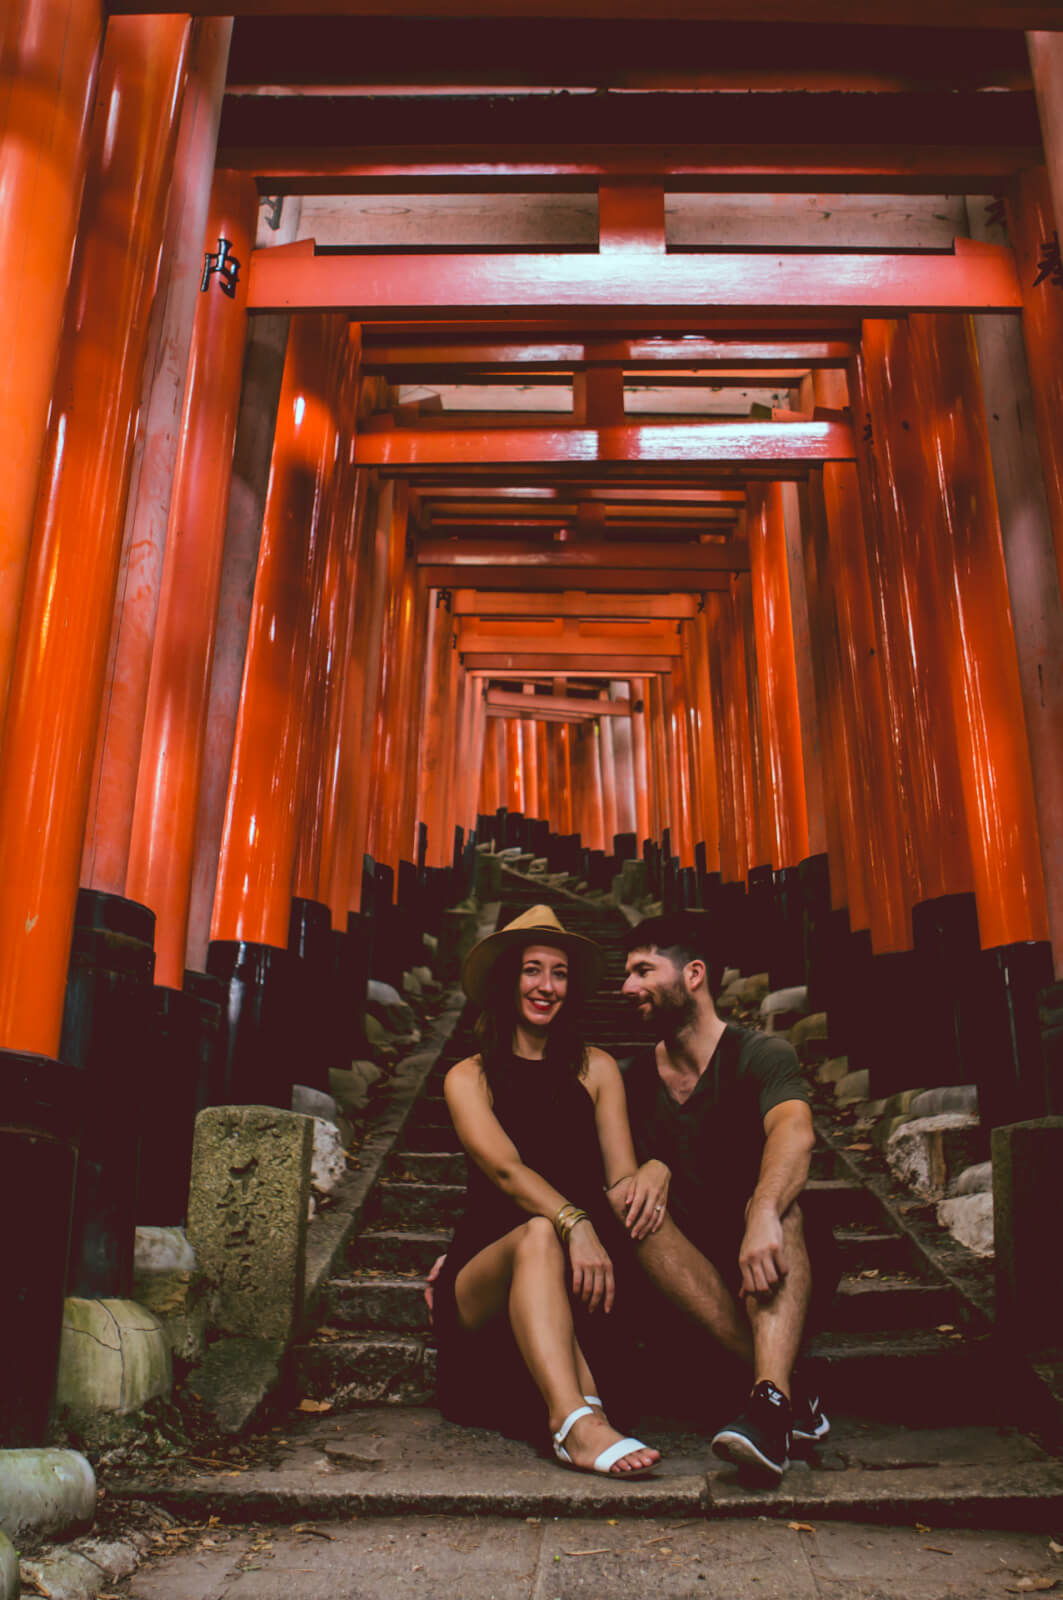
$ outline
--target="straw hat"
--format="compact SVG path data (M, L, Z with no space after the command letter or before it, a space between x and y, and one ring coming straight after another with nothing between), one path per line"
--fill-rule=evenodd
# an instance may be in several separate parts
M566 931L550 906L536 904L523 912L504 927L480 941L468 954L462 967L462 983L468 997L481 1007L486 1004L492 972L499 958L510 949L537 943L559 947L565 951L571 963L571 974L586 994L596 986L604 966L600 947L588 938Z

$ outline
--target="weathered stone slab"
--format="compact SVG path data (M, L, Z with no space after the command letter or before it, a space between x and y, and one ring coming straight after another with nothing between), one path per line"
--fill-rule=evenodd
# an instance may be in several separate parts
M203 1275L210 1287L212 1324L222 1332L259 1339L288 1341L293 1335L302 1310L313 1131L313 1120L270 1107L239 1106L208 1108L197 1117L187 1229Z
M18 1600L20 1588L19 1563L17 1552L5 1533L0 1532L0 1600Z
M235 1434L242 1432L253 1422L261 1408L278 1387L283 1373L285 1346L282 1341L247 1338L223 1338L211 1345L203 1362L189 1375L189 1386L224 1433Z
M1031 1348L1059 1343L1058 1242L1063 1211L1059 1176L1063 1168L1063 1117L1053 1116L995 1128L992 1133L992 1157L998 1318Z
M127 1415L142 1408L150 1399L169 1396L172 1388L172 1364L170 1343L160 1320L137 1302L114 1299L94 1300L67 1298L64 1307L55 1403L59 1412L84 1419L102 1414Z
M958 1114L919 1118L905 1122L891 1133L886 1146L886 1158L893 1173L918 1194L928 1199L943 1199L950 1183L965 1167L971 1165L984 1154L985 1134L977 1118Z
M205 1346L206 1318L206 1296L198 1275L195 1254L182 1227L153 1227L137 1228L134 1258L133 1294L136 1302L159 1319L174 1354L182 1361L192 1362L200 1358Z
M938 1221L959 1242L979 1256L987 1258L994 1254L993 1215L993 1195L989 1192L977 1192L946 1199L939 1204L937 1210Z
M0 1451L0 1532L14 1539L25 1533L68 1535L92 1524L96 1506L96 1482L92 1467L83 1455L71 1450L26 1448Z
M500 857L486 850L479 850L475 853L474 862L473 895L481 905L493 901L499 900L501 896L501 882L502 862Z
M292 1092L292 1111L300 1115L309 1116L336 1123L338 1115L337 1102L332 1095L311 1087L302 1085L294 1085Z

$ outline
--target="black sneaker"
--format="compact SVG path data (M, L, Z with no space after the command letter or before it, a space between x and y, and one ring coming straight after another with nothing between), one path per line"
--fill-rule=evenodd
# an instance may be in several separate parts
M784 1394L768 1380L763 1380L755 1386L743 1411L735 1420L717 1432L712 1440L712 1449L721 1459L778 1482L789 1463L790 1431L790 1406Z
M830 1424L821 1407L817 1389L805 1386L796 1380L793 1387L791 1421L791 1434L792 1444L810 1445L822 1442L830 1432Z

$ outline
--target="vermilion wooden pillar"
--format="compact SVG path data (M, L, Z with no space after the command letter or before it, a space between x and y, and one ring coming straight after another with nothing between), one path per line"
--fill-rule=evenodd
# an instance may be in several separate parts
M1022 322L1044 478L1054 535L1059 581L1063 587L1063 442L1058 421L1063 413L1063 294L1051 269L1041 272L1057 226L1046 170L1042 167L1024 170L1009 191L1008 218L1024 300Z
M97 740L81 871L83 888L119 896L125 889L142 741L173 486L182 432L186 383L191 371L190 351L206 251L217 251L219 234L207 232L219 124L233 19L203 18L192 23L188 67L156 290L153 302L124 525L123 546L108 655L105 698ZM257 214L257 195L249 223L232 249L239 297L245 294Z
M717 736L717 785L719 828L719 861L722 880L725 884L744 881L749 860L745 838L746 813L736 802L741 783L739 756L735 746L735 720L732 704L734 686L728 675L730 656L730 596L710 592L705 599L705 618L711 713Z
M923 400L916 387L908 328L906 323L874 320L863 324L862 352L863 394L870 419L872 457L878 514L867 530L872 542L871 576L890 687L891 735L902 773L901 794L906 804L905 828L912 840L918 900L971 892L973 879L954 724L951 717L945 634L942 628L935 567L939 555L931 532L940 509L934 506L922 440Z
M501 805L499 767L499 742L497 734L497 719L486 718L486 735L484 743L478 809L480 813L489 816L494 814Z
M428 830L427 863L435 868L450 864L451 842L445 835L448 800L446 775L451 761L457 730L450 720L450 690L453 629L447 596L438 589L429 591L425 687L426 703L423 733L418 761L419 813Z
M573 800L572 725L565 722L558 727L559 824L558 829L562 834L569 835L576 831L575 811Z
M0 234L0 397L0 451L6 466L0 484L0 727L7 702L45 437L88 152L88 141L103 31L103 6L96 0L23 0L5 7L0 24L0 189L4 198Z
M666 725L669 737L670 770L673 799L673 849L682 868L693 865L692 807L692 778L687 724L688 716L684 664L681 656L673 660L673 670L665 679L663 685Z
M539 718L535 724L536 755L539 785L539 800L537 814L540 819L549 822L551 815L550 792L549 757L547 742L547 724Z
M916 316L909 320L920 389L928 404L925 425L937 468L933 481L940 494L937 559L941 602L950 626L949 662L953 712L982 940L987 947L1047 938L1047 923L1036 814L1004 561L972 329L969 318Z
M354 512L356 531L353 557L347 579L351 603L338 742L328 802L334 816L334 838L327 888L323 884L322 897L330 906L334 930L347 930L349 916L359 905L364 838L359 833L358 797L361 781L363 728L366 720L372 725L373 707L366 661L374 609L379 619L380 582L376 555L377 533L377 489L372 475L361 470L356 474Z
M0 1046L54 1056L58 1049L73 916L129 469L133 411L140 394L145 335L164 218L186 57L187 21L181 18L115 18L110 21L100 81L100 104L111 109L96 119L70 291L71 314L60 352L0 770L0 852L9 888L0 915Z
M774 838L766 789L767 773L760 710L760 669L756 651L752 583L751 574L738 574L733 581L732 596L736 652L743 657L746 700L741 703L747 711L746 733L743 741L748 767L750 802L750 843L752 868L773 866L771 854Z
M608 853L612 851L614 835L619 831L617 792L617 777L613 738L614 718L607 716L599 719L597 727L602 778L604 847ZM608 690L600 691L600 699L610 699Z
M386 607L380 643L379 672L373 751L370 775L371 793L368 820L368 851L377 861L395 866L390 854L397 829L395 809L399 776L395 770L395 747L399 732L393 725L400 663L395 646L403 627L402 610L408 513L408 485L402 480L395 482L388 533L385 603Z
M636 805L634 758L631 716L613 718L613 739L617 804L617 831L623 834L633 834L639 839ZM631 685L626 682L616 682L611 685L612 697L631 705Z
M383 642L389 599L388 581L391 568L392 531L396 485L393 480L378 485L374 479L369 510L370 532L364 584L359 585L352 652L346 691L347 716L355 718L358 732L353 755L355 772L353 841L349 898L352 912L362 906L363 856L372 850L372 804L375 786L374 754L378 729Z
M1047 240L1055 230L1063 239L1063 39L1056 33L1048 31L1029 31L1026 36L1049 179L1051 187L1053 229L1044 235Z
M699 814L695 828L696 839L704 845L707 872L720 872L721 860L720 839L719 784L717 766L717 731L714 720L708 648L708 619L703 609L683 627L689 654L691 737L699 773Z
M525 778L523 764L523 748L521 738L521 724L518 718L505 718L503 724L504 728L505 750L503 770L503 789L504 801L510 813L525 813Z
M188 911L206 715L246 326L246 271L240 274L231 297L220 280L212 277L198 297L173 494L130 844L130 860L123 890L132 899L148 905L156 914L156 982L175 989L182 988ZM238 261L248 262L257 220L258 196L253 181L241 175L222 173L215 180L206 235L207 249L215 248L218 237L227 238Z
M355 583L354 562L359 529L356 511L358 477L354 457L360 377L360 328L350 329L343 318L329 318L325 330L331 379L326 397L331 418L326 454L331 450L333 460L319 476L318 501L321 532L317 542L317 567L312 575L313 593L304 723L301 737L302 797L294 880L295 896L327 906L338 819L335 796L346 671L348 667Z
M102 61L75 252L47 428L43 429L56 349L58 302L67 274L99 27L97 7L8 7L3 25L5 135L0 170L4 201L0 258L5 271L4 360L16 362L16 382L0 414L8 455L0 537L3 560L2 693L11 681L0 773L4 902L0 915L0 1057L0 1204L13 1219L0 1293L0 1313L15 1380L7 1385L0 1434L2 1444L43 1444L58 1352L74 1192L73 1147L81 1144L73 1260L82 1267L87 1223L96 1223L105 1293L128 1293L132 1262L139 1133L135 1091L142 1018L129 1014L126 1034L97 1049L103 1027L91 1008L64 1031L64 1011L82 844L118 567L134 420L185 70L188 30L186 17L110 19ZM150 918L142 912L123 952L145 977L150 971ZM87 1203L102 1187L109 1206L91 1213ZM99 969L97 940L85 986Z
M649 745L653 786L657 804L655 821L657 841L663 841L665 833L673 827L674 810L667 750L663 691L661 676L654 676L647 680L648 689L647 710Z
M654 807L647 747L646 704L648 689L646 679L637 679L632 682L633 704L631 726L635 790L636 830L640 844L653 836L652 816Z

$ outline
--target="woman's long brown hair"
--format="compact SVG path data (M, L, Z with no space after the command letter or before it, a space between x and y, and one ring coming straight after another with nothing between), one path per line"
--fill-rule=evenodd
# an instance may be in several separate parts
M549 939L540 937L503 953L499 958L491 975L491 998L475 1024L483 1068L488 1078L511 1057L516 1023L515 991L526 949L533 944L549 944ZM582 1012L585 996L570 967L566 997L558 1013L547 1029L544 1060L552 1064L564 1065L581 1079L587 1071L587 1046Z

